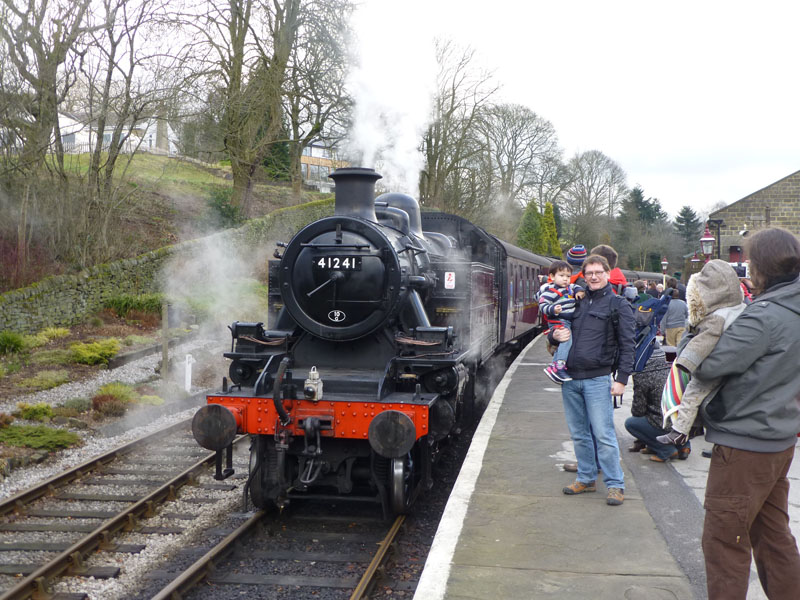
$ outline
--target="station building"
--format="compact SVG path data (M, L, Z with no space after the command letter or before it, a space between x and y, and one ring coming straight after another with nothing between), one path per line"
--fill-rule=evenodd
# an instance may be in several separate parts
M800 171L797 171L725 207L710 214L707 222L710 231L718 243L715 244L714 257L731 262L740 262L744 260L743 246L746 236L765 227L782 227L796 234L800 233Z

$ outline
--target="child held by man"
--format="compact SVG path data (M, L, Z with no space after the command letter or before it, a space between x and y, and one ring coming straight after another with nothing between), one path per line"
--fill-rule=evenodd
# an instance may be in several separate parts
M679 348L679 354L675 360L677 367L691 376L700 364L713 350L723 332L745 308L743 293L737 274L727 262L716 259L706 263L701 271L690 278L686 292L689 330ZM689 439L700 407L704 399L716 390L722 380L714 379L707 381L690 378L678 405L671 404L668 395L661 396L665 427L668 420L672 420L672 431L656 438L660 443L682 446Z
M564 327L571 328L571 320L574 315L577 300L585 297L585 292L582 287L570 282L572 271L571 267L566 261L554 261L551 265L549 270L551 281L542 285L539 294L539 304L541 310L552 328ZM571 339L559 344L553 358L553 363L544 369L548 377L557 384L572 380L566 369L566 362L572 343Z

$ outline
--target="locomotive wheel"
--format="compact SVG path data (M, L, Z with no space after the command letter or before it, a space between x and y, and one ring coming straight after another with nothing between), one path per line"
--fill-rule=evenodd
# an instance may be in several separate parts
M250 474L258 469L250 484L250 497L255 507L270 512L276 511L278 507L277 497L280 492L278 477L278 458L273 439L267 439L262 435L251 438L249 469Z
M395 458L391 460L389 477L390 477L390 500L393 514L405 514L409 511L414 484L414 478L413 463L410 452L405 457L399 458Z

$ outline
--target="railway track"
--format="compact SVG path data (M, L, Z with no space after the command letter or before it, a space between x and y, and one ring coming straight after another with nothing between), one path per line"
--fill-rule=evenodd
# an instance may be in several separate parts
M88 555L99 552L133 554L142 551L146 544L119 544L114 541L120 533L133 531L153 536L181 532L181 521L192 519L191 513L169 515L172 526L145 526L141 520L154 515L159 507L176 499L178 489L192 483L215 462L215 455L199 447L191 435L189 419L110 451L0 502L0 600L49 596L56 580L61 577L78 575L97 579L117 577L120 567L93 567L86 564ZM199 485L203 490L233 490L237 487L230 480ZM62 598L86 598L86 593L60 594Z
M402 515L389 524L378 516L336 515L337 507L323 508L304 506L297 515L272 517L260 512L251 515L234 529L229 526L210 530L207 534L220 540L209 549L186 549L184 557L198 557L179 574L167 571L153 572L150 578L171 581L152 596L153 600L168 600L182 598L266 597L275 598L349 598L353 600L367 598L384 571L405 519ZM417 583L406 583L406 589L411 593Z

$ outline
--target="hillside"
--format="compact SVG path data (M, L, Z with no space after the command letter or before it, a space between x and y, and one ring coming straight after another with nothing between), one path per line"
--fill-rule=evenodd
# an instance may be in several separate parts
M135 194L127 207L115 213L116 223L112 224L116 237L115 259L129 258L166 245L203 236L216 230L233 225L229 203L232 180L229 166L206 166L175 158L142 153L135 156L129 169L130 188ZM16 234L16 223L5 223L0 232L0 293L32 283L50 275L76 271L77 267L62 263L50 254L47 248L33 240L31 244L32 264L23 277L14 273ZM261 181L255 185L251 211L251 217L260 217L280 208L325 197L317 192L304 192L300 202L293 201L290 188L285 185ZM86 158L72 155L76 171L80 172Z

